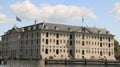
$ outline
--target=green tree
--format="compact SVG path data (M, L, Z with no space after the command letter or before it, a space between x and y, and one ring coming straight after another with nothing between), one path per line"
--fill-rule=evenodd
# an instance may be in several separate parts
M0 46L2 44L1 40L0 42Z
M114 49L115 55L119 55L119 43L115 38L114 43Z
M115 38L114 43L114 45L117 46L119 45L119 43Z

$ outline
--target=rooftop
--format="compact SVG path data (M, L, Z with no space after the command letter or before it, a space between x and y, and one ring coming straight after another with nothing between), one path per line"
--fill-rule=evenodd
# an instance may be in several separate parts
M25 32L33 30L39 30L39 29L43 30L47 29L45 30L55 30L64 31L77 32L82 32L89 33L100 34L113 35L111 33L104 28L88 27L86 26L87 27L79 26L68 25L62 24L48 23L43 22L41 23L40 23L32 25L19 28L15 26L10 30L6 32L8 33L5 34L10 33L11 30L14 29L18 32Z

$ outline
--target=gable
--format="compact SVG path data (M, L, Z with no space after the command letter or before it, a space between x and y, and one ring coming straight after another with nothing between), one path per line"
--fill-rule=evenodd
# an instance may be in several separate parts
M91 31L83 27L79 30L78 31L78 32L87 33L93 33Z
M10 33L16 33L20 31L16 28L12 28L10 31Z

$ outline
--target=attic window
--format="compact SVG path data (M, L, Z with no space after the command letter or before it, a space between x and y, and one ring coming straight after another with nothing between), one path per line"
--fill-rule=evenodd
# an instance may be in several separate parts
M68 31L72 31L72 29L70 28L68 28Z
M39 29L43 26L39 25Z
M34 26L33 28L35 31L36 27L36 26Z
M48 28L47 24L46 26L44 26L45 29L49 29Z
M59 29L56 25L55 30L59 30Z
M81 32L84 33L85 32L85 28L82 28Z
M101 32L102 31L98 30L98 33L101 34Z
M32 27L28 27L28 30L32 29L30 28Z
M22 28L23 33L24 32L24 28Z
M109 31L106 31L106 34L109 34Z

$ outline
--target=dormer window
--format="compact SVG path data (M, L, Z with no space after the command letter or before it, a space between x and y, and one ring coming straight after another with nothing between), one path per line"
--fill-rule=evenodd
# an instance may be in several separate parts
M101 32L102 31L98 30L98 33L101 34Z
M41 24L40 26L39 24L39 29L42 28Z
M106 34L109 34L109 31L106 31Z
M28 27L28 30L31 30L31 27Z
M84 33L85 33L85 28L82 28L81 32Z
M56 25L55 30L59 30L59 29Z
M72 29L70 28L68 28L68 31L72 31Z
M44 26L45 29L49 29L48 28L47 24L46 26Z
M34 26L33 28L35 31L36 27L36 26Z

